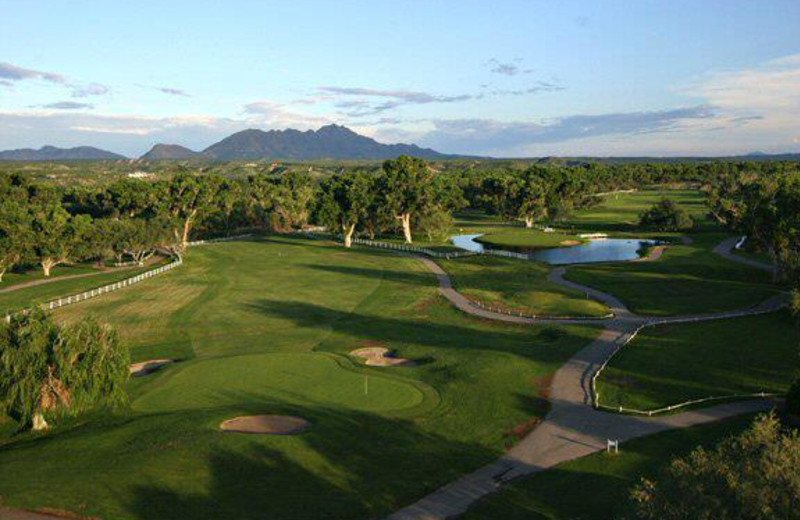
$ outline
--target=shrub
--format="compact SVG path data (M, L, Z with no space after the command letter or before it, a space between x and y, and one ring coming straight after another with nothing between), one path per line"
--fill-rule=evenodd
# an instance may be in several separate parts
M643 227L655 229L661 231L677 231L688 230L694 227L694 222L691 216L684 210L677 205L670 199L665 198L640 215L639 225Z
M787 394L786 401L786 408L787 412L800 417L800 376L794 382L790 388Z
M48 427L46 419L69 414L76 414L97 406L115 406L125 403L127 399L124 385L128 378L130 361L129 353L114 331L90 318L72 326L62 327L56 325L44 311L37 309L30 312L13 317L10 323L0 327L0 411L10 416L23 426L44 429Z
M758 417L748 430L739 435L723 441L713 450L695 449L689 456L676 459L669 465L658 480L643 479L631 492L631 513L628 518L639 520L713 520L717 519L736 520L783 520L800 518L796 499L800 494L800 436L797 431L782 433L779 422L773 413Z

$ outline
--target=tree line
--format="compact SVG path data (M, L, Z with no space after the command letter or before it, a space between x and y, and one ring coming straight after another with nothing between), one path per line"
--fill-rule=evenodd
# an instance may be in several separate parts
M378 172L373 169L342 171L321 178L297 172L261 173L238 179L204 171L201 175L181 171L170 179L152 182L126 178L100 188L60 188L36 183L19 174L0 174L0 275L15 266L39 266L46 277L57 264L85 261L130 260L137 263L156 248L179 254L192 236L212 236L244 230L293 231L314 223L342 236L346 247L358 233L370 237L399 234L410 244L416 235L439 236L451 226L453 211L468 207L532 226L539 221L554 222L566 218L572 211L599 203L598 192L631 189L655 183L678 184L683 183L706 184L711 211L723 224L752 236L754 246L769 248L783 262L796 255L796 240L792 240L791 205L795 203L791 178L797 177L797 164L778 162L735 163L619 164L588 163L571 166L533 164L521 170L512 162L499 162L493 167L451 169L409 156L386 161ZM685 229L691 223L666 202L643 217L643 224L665 229Z

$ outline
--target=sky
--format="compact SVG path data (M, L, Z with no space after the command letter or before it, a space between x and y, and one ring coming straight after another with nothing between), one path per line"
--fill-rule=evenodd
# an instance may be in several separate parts
M800 152L800 0L593 0L537 1L405 0L179 1L0 0L0 149L88 145L138 157L156 143L180 144L199 151L231 133L247 128L307 130L335 122L386 143L409 142L444 152L504 157L573 156L657 156Z

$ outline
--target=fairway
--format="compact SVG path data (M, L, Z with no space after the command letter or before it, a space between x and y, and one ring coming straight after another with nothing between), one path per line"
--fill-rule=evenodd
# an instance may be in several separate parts
M61 322L75 322L90 314L112 324L131 347L133 361L174 357L180 361L128 383L132 407L115 415L99 414L87 420L68 421L41 440L29 433L0 439L0 487L5 502L16 507L57 507L113 519L233 518L267 513L273 519L376 518L500 455L520 437L516 427L547 414L546 383L556 369L597 334L596 327L560 326L522 327L469 318L437 295L436 281L416 259L368 249L347 250L328 242L283 237L192 247L180 268L133 287L60 309L54 314ZM247 436L220 432L220 422L234 417L260 414L294 415L310 421L311 428L296 436ZM364 345L382 346L416 363L408 367L368 367L348 354Z
M561 286L546 280L553 267L541 262L485 256L475 256L457 259L440 261L440 265L451 275L455 286L463 294L475 300L493 307L502 308L542 316L604 316L610 311L602 304L588 298L581 292Z
M365 411L389 411L410 408L421 403L426 395L412 384L377 374L359 374L341 366L346 360L337 362L335 358L321 354L264 354L232 357L191 363L154 390L143 394L133 404L134 409L147 412L168 411L235 406L245 394L248 401L261 401L266 408L277 403L312 406L316 405Z

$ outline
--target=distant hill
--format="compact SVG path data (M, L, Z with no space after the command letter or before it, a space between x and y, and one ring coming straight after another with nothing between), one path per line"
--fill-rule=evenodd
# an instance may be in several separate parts
M111 160L128 159L121 155L92 147L84 146L66 149L50 146L45 146L37 150L28 148L4 151L0 151L0 160L17 161L56 161L79 160Z
M430 159L442 159L452 157L429 149L407 144L383 144L372 139L358 134L343 126L333 125L324 126L317 130L300 131L292 129L263 131L255 128L238 132L210 146L202 152L205 157L221 160L246 159L261 159L265 158L278 159L310 160L315 159L390 159L404 154Z
M204 157L200 153L191 150L185 147L179 145L157 144L149 151L140 157L140 159L149 160L180 160Z

